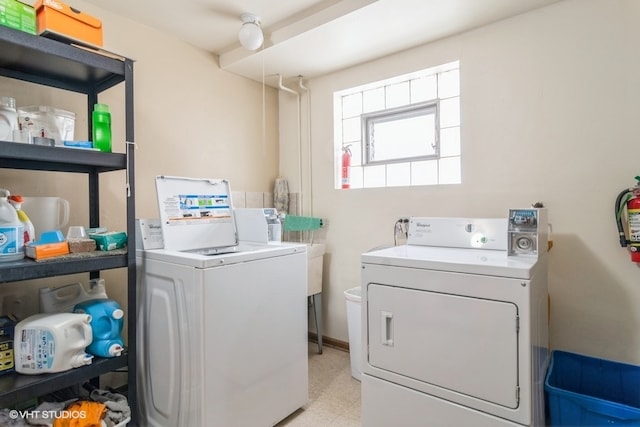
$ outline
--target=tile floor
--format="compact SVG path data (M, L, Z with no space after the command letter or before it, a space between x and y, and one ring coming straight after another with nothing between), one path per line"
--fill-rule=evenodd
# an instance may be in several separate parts
M280 427L361 427L361 407L360 382L351 377L350 358L349 353L343 350L323 345L323 353L318 355L317 344L309 342L309 402L275 426Z

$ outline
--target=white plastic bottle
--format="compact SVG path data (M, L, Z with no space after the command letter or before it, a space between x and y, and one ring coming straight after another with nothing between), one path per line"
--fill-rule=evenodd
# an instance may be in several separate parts
M105 281L102 277L89 280L89 289L86 289L81 282L55 287L48 287L40 288L39 292L40 306L40 313L46 313L73 312L75 305L82 302L92 300L107 300L107 296L105 286Z
M26 246L30 243L35 241L35 229L31 221L26 213L22 208L23 198L19 195L10 195L8 198L8 202L14 207L17 212L18 218L22 223L24 227L24 245Z
M0 96L0 140L7 141L12 141L13 135L13 131L16 129L18 122L17 118L16 103L15 99L11 97Z
M91 316L87 314L73 313L66 313L44 314L40 313L29 317L19 322L15 327L14 342L15 369L18 373L27 374L39 374L60 372L85 365L91 364L93 356L85 352L85 348L92 342Z
M17 212L13 206L8 202L9 191L4 189L0 189L0 261L10 261L19 260L25 257L24 242L24 227L18 216Z

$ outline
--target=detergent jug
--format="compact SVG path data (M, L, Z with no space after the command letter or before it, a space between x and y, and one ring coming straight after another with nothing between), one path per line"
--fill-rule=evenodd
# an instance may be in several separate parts
M123 321L124 313L120 306L116 301L109 299L98 299L78 303L74 308L74 313L84 313L91 316L92 342L87 348L86 351L96 356L107 358L120 356L124 348L121 332L123 327Z
M39 314L33 315L21 321L15 326L14 339L15 370L19 373L26 374L39 374L60 372L92 363L93 356L85 352L85 348L91 343L92 337L90 322L92 317L88 314L72 313L57 313L55 314Z
M22 222L19 218L16 209L9 203L8 198L10 194L8 190L0 189L0 261L10 261L19 260L25 257L24 242L24 226Z
M40 313L47 313L73 312L75 305L85 301L108 298L105 289L105 280L101 278L96 278L89 281L88 290L81 282L55 287L48 287L40 288L39 292L40 306Z

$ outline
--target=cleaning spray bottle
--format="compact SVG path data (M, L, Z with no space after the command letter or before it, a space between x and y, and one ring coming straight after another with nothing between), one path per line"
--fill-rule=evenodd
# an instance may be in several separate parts
M25 255L24 244L24 227L18 216L15 208L9 203L8 199L10 192L4 189L0 189L0 261L13 261L22 259Z
M35 242L35 229L31 221L28 216L22 208L23 197L19 195L10 195L8 198L9 203L14 207L17 213L19 219L22 223L24 227L24 245L26 246L31 242Z

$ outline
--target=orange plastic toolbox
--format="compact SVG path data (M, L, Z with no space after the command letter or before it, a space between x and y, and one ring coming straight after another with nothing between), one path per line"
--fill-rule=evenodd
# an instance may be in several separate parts
M39 0L35 3L37 26L37 34L53 38L67 40L99 47L103 47L103 30L101 20L80 11L58 0Z

